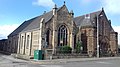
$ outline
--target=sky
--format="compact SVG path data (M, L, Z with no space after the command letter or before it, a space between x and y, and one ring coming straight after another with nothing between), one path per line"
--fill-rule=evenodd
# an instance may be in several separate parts
M45 11L49 12L48 11L52 10L53 7L56 3L57 7L61 7L64 3L64 1L66 2L66 5L69 11L72 10L74 11L74 15L75 17L78 16L85 14L86 14L97 11L102 9L102 7L103 7L108 19L110 19L112 21L112 25L115 31L118 32L118 33L119 38L117 39L120 40L120 10L119 5L120 7L120 0L5 0L0 0L0 39L6 39L9 34L13 31L21 24L25 21L40 15L44 13L44 11ZM120 41L119 40L119 44L120 44Z

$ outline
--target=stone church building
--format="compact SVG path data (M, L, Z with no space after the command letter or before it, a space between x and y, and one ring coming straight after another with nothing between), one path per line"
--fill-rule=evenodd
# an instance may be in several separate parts
M48 12L43 12L45 13L41 15L26 21L25 21L15 30L8 36L8 45L9 43L8 50L12 53L16 53L22 55L34 57L34 51L37 50L52 50L52 53L55 54L58 48L62 46L67 45L71 47L74 52L76 45L77 42L81 42L83 47L82 51L89 55L89 54L93 54L92 55L96 52L97 48L97 25L99 25L98 27L99 33L99 43L100 51L104 53L108 53L110 50L113 54L117 54L118 48L118 39L117 32L115 32L111 25L111 22L107 17L104 11L104 9L91 13L85 15L74 17L74 14L72 10L70 11L69 12L64 2L64 5L58 8L56 4L52 10ZM97 23L98 21L98 24Z

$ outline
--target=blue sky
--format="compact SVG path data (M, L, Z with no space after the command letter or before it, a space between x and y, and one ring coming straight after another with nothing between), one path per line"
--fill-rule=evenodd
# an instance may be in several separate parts
M60 7L64 4L64 0L0 0L0 39L7 38L7 34L8 35L15 29L24 21L37 16L43 14L44 11L50 11L53 7L55 3L58 7ZM72 10L74 11L75 16L79 16L85 14L97 11L102 9L102 7L103 7L105 11L108 18L109 19L111 19L113 28L115 29L115 31L119 32L119 36L120 34L120 7L119 9L120 3L119 5L120 1L120 0L65 0L66 2L66 6L67 6L69 11Z

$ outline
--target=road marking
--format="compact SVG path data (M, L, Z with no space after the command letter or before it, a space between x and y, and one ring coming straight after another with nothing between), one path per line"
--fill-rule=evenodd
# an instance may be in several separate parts
M64 66L56 65L41 65L39 66L46 67L62 67Z

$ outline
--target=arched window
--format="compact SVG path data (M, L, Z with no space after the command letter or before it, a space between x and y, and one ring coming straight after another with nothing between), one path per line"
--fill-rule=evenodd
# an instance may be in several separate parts
M58 33L58 46L62 46L67 45L67 29L65 25L61 25L59 28Z
M47 30L46 35L46 46L49 46L49 42L50 32L51 31Z

